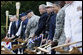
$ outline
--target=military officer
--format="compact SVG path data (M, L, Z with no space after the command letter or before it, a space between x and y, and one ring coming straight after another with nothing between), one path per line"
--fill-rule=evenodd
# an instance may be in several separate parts
M65 1L66 3L70 3L68 7L65 9L65 14L66 12L65 17L65 24L64 29L66 37L66 43L74 42L78 41L82 41L82 18L81 20L82 14L82 1ZM75 47L83 44L81 42L73 45L68 46L70 47L71 50L73 46ZM82 53L82 48L80 48L79 49Z
M27 28L26 26L25 34L28 39L34 39L32 38L34 34L38 27L38 22L40 18L40 17L34 14L32 10L28 10L26 13L29 20L28 21ZM32 48L33 50L33 45L35 44L31 45L33 44L29 45L31 50Z
M66 37L64 31L64 26L65 14L65 8L69 5L67 4L63 4L64 6L64 8L61 4L60 6L60 3L56 3L52 6L54 6L54 10L57 14L56 18L56 22L55 26L56 26L55 30L55 34L53 40L53 42L58 43L58 45L65 44ZM56 54L61 54L58 52L56 52ZM66 50L67 48L68 47L64 48L62 48ZM63 3L65 2L61 2Z

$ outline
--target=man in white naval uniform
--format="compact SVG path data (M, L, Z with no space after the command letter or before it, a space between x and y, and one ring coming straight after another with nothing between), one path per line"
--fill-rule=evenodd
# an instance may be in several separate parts
M65 13L66 14L65 17L65 24L64 29L66 37L66 43L70 43L79 41L82 41L82 1L69 1L70 2L70 5L66 8ZM74 45L74 47L78 46L81 46L83 44L81 43L82 42L78 43L68 46L70 47L71 50ZM80 48L79 49L82 53L82 48ZM67 1L65 1L65 2L69 2Z

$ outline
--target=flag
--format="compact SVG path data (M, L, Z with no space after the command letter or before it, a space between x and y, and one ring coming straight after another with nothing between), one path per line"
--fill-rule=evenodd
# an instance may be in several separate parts
M38 40L39 38L43 37L41 34L40 36L32 40L32 38L28 40L27 46L29 42L29 44L34 43L34 41Z
M11 42L3 42L5 41L1 42L1 46L2 45L7 48L10 49L12 48Z

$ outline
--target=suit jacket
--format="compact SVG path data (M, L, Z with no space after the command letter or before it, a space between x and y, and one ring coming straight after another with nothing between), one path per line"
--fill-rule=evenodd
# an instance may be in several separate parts
M46 21L48 17L48 15L46 11L45 13L43 13L40 17L38 24L38 28L36 32L35 33L36 36L39 36L40 34L45 32L45 27L46 29L45 25L46 27Z
M20 24L21 20L19 20L18 19L17 24L16 26L16 22L15 20L12 24L12 31L11 32L13 33L11 34L15 36L20 26Z

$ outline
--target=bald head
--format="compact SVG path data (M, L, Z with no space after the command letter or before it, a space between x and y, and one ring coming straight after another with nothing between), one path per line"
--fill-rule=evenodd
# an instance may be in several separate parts
M40 14L44 14L42 13L46 12L46 7L45 9L46 5L45 4L41 4L40 6L39 4L39 10Z

